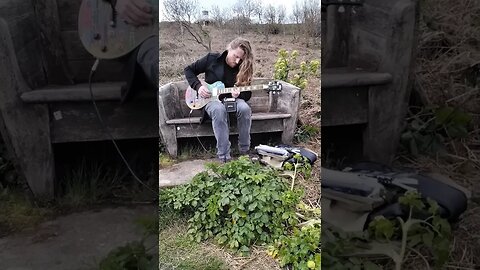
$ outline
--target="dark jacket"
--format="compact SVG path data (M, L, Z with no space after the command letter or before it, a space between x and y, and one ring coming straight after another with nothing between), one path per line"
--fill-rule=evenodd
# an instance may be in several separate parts
M236 81L236 77L239 71L239 67L232 68L226 64L225 60L228 53L227 49L222 54L218 53L208 53L207 55L188 66L184 69L184 73L189 84L192 89L199 90L201 83L197 76L202 73L205 73L205 83L211 84L217 81L222 81L226 87L233 87ZM252 92L248 91L244 91L246 92L241 92L238 98L248 101L251 97ZM231 97L231 95L227 93L226 97Z

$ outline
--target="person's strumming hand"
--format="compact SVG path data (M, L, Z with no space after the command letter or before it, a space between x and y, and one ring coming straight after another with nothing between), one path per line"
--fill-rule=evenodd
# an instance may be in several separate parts
M136 26L152 24L153 16L152 14L153 10L153 6L145 0L117 0L116 5L116 9L119 15L119 17L129 24Z
M204 86L203 85L199 88L198 92L200 96L200 97L204 98L208 98L212 95L211 94L208 89Z

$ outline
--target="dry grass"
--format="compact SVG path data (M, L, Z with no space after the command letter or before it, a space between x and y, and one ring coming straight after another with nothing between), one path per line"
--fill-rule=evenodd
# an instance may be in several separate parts
M186 223L176 221L175 226L169 226L160 232L160 269L193 269L197 270L202 269L214 269L245 270L281 270L276 261L267 254L264 247L253 247L249 256L241 256L234 253L230 250L221 247L209 241L200 244L192 243L186 235L187 231Z
M299 121L301 124L316 127L320 127L320 81L317 77L309 80L309 82L306 88L302 93L302 99L300 109ZM304 200L312 206L320 205L320 196L321 192L320 187L320 155L318 161L313 165L311 179L305 179L301 178L298 184L305 192ZM309 138L309 141L298 143L298 146L310 149L316 153L320 153L321 137L319 132L314 136Z
M230 251L217 245L208 242L203 244L202 243L202 248L210 254L218 258L222 258L223 261L228 265L228 269L233 270L281 270L276 261L266 253L265 247L252 247L251 254L248 256L239 256L234 254Z
M448 106L461 108L473 116L471 131L466 139L449 142L447 146L450 153L444 156L414 158L406 156L398 156L397 164L412 167L423 171L436 172L449 177L456 182L472 192L472 198L466 211L459 222L454 225L454 238L449 262L445 269L477 269L480 265L480 206L478 202L480 187L480 42L480 2L475 0L450 1L446 0L424 0L422 6L416 65L415 90L419 93L424 105ZM411 255L406 266L409 269L417 269L426 267L424 261L419 255Z
M207 54L207 50L199 44L185 32L183 36L178 25L164 22L160 24L160 73L159 84L162 85L171 81L184 80L183 69L190 64ZM295 50L300 51L299 60L304 60L319 59L320 55L319 48L312 47L307 48L301 40L294 41L293 35L271 35L268 42L265 41L264 35L251 31L241 36L251 41L254 52L255 61L254 72L255 77L273 78L273 65L276 61L278 50L282 48L290 51ZM223 52L229 42L238 36L234 31L227 29L221 29L210 27L208 29L212 38L212 52Z
M454 106L462 106L468 111L478 116L480 112L479 104L480 98L479 88L480 82L478 77L480 69L480 32L478 28L480 24L480 2L473 0L450 1L446 0L429 0L423 2L422 16L418 48L416 78L417 88L422 94L427 104L446 104Z

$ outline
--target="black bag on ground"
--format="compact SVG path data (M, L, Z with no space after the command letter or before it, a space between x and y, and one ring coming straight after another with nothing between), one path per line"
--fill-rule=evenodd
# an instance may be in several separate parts
M353 220L348 218L337 222L335 212L341 209L343 215L348 215L349 211L357 215L358 229L362 223L365 227L376 216L382 215L387 218L408 217L408 210L397 201L408 190L417 191L424 199L429 198L437 202L439 206L439 216L454 222L466 210L469 192L448 178L440 175L421 174L408 170L399 171L382 164L370 162L361 162L339 171L322 168L322 197L329 201L329 206L341 201L341 207L327 209L331 213L332 223L340 224L346 220Z
M307 158L310 164L313 165L316 160L318 159L318 155L310 149L298 147L293 147L289 145L283 144L275 146L278 148L282 148L286 150L291 153L291 157L284 162L294 163L298 162L297 161L294 156L295 154L299 154L303 157Z

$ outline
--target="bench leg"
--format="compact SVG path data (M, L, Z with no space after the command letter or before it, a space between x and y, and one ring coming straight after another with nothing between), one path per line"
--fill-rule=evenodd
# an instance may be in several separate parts
M175 125L172 125L160 124L160 137L165 145L167 149L168 154L172 157L176 158L178 154L178 147L176 135Z
M283 125L284 129L282 133L282 143L287 144L292 144L299 115L300 101L300 89L294 88L289 92L281 92L285 95L289 95L283 100L288 100L288 104L283 103L276 106L280 107L278 108L283 108L284 111L292 115L288 118L283 119Z
M284 130L283 130L281 139L283 144L292 144L294 136L296 124L296 120L298 119L287 118L283 120L283 122Z
M172 137L174 138L168 142L167 146L167 150L170 156L174 157L176 158L178 154L178 148L177 141L176 137Z
M30 188L38 199L43 200L48 200L53 199L54 191L54 161L52 148L50 138L50 133L48 109L47 105L36 105L24 104L20 98L21 93L32 90L26 84L21 74L11 38L5 22L0 19L0 124L0 131L6 146L18 172L28 183Z
M38 107L32 110L23 110L17 106L15 114L0 108L0 128L4 142L7 147L10 157L14 163L16 169L20 176L25 179L37 199L47 201L53 199L54 195L54 185L55 171L53 151L50 140L50 133L48 121L48 114L46 106L39 107L38 105L33 105Z

